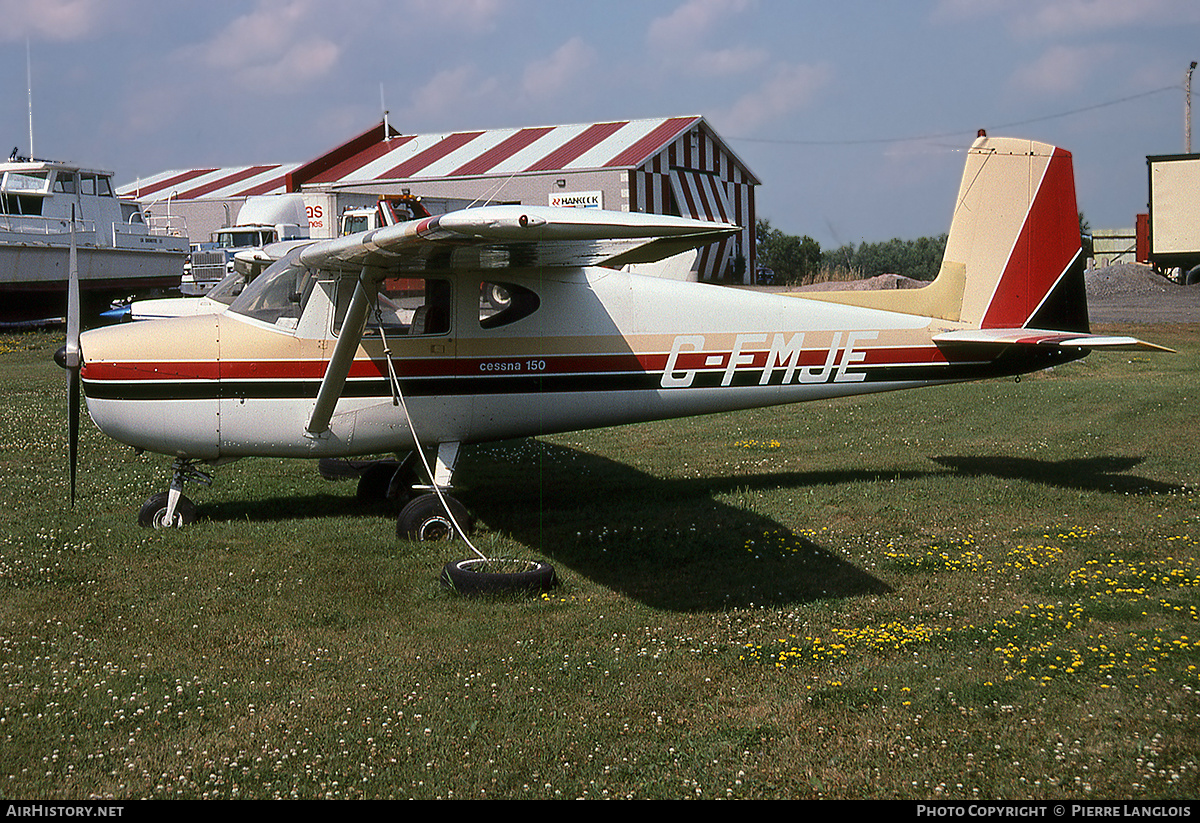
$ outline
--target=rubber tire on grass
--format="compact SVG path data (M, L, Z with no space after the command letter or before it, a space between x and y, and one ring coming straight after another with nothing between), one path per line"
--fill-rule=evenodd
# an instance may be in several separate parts
M162 520L168 505L168 492L161 492L152 496L144 503L139 512L138 519L138 524L143 527L160 529L169 527ZM186 496L180 495L176 506L174 527L179 528L196 522L198 518L195 504Z
M514 572L498 572L476 571L474 567L490 562L477 558L448 562L443 568L441 578L444 585L462 595L516 593L539 594L549 591L557 582L554 566L538 561L528 561L530 569Z
M431 493L425 493L411 500L401 509L397 518L397 536L405 539L427 541L456 539L458 535L438 495ZM450 512L460 528L467 534L472 530L473 522L465 507L456 499L448 495L443 495Z

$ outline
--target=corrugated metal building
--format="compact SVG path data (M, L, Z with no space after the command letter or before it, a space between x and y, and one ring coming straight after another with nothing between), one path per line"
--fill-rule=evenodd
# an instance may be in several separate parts
M702 252L698 267L702 280L731 276L738 256L744 257L746 282L754 268L755 187L761 182L699 115L597 123L403 135L381 124L305 164L169 171L122 189L122 193L158 201L170 194L177 209L188 200L233 201L253 194L307 192L393 194L406 191L419 196L475 201L587 207L681 215L742 225L742 233Z

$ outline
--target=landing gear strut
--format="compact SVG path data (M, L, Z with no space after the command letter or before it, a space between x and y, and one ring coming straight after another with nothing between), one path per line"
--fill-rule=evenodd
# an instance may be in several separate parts
M461 444L454 442L445 442L438 445L436 463L432 470L432 485L414 485L410 488L418 494L401 507L397 519L397 536L406 539L427 541L451 540L470 532L473 524L466 507L448 493Z
M196 522L198 515L194 503L181 493L184 482L199 482L205 485L211 485L211 476L195 467L192 460L178 458L173 465L174 472L168 491L155 494L144 503L139 512L138 521L140 526L157 529L170 528L179 528Z

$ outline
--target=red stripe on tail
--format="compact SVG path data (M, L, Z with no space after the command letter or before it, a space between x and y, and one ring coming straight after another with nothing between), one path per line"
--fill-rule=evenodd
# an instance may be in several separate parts
M1009 257L1008 262L981 324L982 328L1014 328L1024 326L1069 267L1081 248L1081 242L1071 154L1056 147L1041 181L1030 180L1029 185L1038 187L1021 231Z

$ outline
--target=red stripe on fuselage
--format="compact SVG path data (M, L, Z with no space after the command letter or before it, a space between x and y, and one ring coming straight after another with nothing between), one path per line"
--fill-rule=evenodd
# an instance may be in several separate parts
M638 372L659 373L665 369L670 355L664 351L640 354L628 353L549 355L534 354L509 356L400 359L396 364L400 377L467 377L533 373L597 375ZM86 362L81 375L89 382L117 381L260 380L321 380L327 368L326 360L271 360L263 361L240 361ZM951 362L944 352L935 346L891 347L859 347L854 350L864 358L855 362L855 368L908 365L941 365ZM711 348L697 351L679 351L673 369L705 371L728 366L731 350ZM386 360L355 360L348 375L350 379L375 379L387 376ZM738 371L762 371L768 364L770 349L745 349L739 352ZM829 359L830 347L803 349L793 362L796 367L821 367ZM839 363L845 348L838 346L833 363ZM786 368L790 363L776 360L772 368Z

